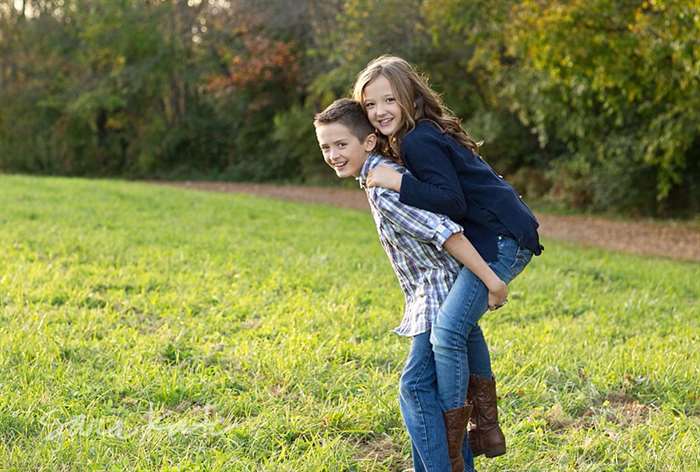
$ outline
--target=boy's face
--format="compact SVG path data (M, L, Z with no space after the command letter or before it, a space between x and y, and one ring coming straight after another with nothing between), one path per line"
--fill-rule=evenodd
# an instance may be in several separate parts
M331 123L329 124L321 124L316 127L316 131L317 139L325 161L328 165L334 169L338 177L343 178L354 176L359 176L362 167L366 160L368 155L373 149L376 143L376 136L373 134L369 134L362 143L345 125L338 123Z

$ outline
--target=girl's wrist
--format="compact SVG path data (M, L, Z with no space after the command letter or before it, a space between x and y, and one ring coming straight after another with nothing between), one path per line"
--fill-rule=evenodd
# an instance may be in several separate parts
M486 284L488 290L491 291L496 291L501 289L505 283L498 276L494 274L493 277L489 278L489 279Z

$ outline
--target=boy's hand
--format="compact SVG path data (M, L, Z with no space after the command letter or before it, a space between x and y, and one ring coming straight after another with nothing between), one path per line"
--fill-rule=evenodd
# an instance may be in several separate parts
M488 307L490 311L496 310L506 304L507 301L508 289L507 285L501 280L499 278L498 281L492 284L488 287L489 291L488 296Z
M401 185L402 174L395 170L385 165L379 165L370 171L367 176L366 185L368 187L381 187L393 190L399 193Z

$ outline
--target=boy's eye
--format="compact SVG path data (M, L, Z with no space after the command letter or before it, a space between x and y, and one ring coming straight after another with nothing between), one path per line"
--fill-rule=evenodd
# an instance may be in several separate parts
M338 143L338 147L341 149L343 149L346 145L346 143Z

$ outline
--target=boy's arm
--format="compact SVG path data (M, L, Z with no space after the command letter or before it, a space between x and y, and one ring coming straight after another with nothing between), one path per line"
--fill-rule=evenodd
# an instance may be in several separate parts
M507 296L507 286L493 271L478 253L471 243L462 233L463 228L445 216L400 203L398 192L377 187L370 190L370 196L383 216L394 224L399 229L414 238L422 241L431 243L440 250L444 249L451 255L476 275L486 286L489 291L489 308L494 309L504 304Z
M420 241L432 243L438 250L442 250L445 241L453 235L462 232L463 228L445 216L427 211L401 203L397 192L379 187L369 189L368 197L374 202L376 209L399 230Z

